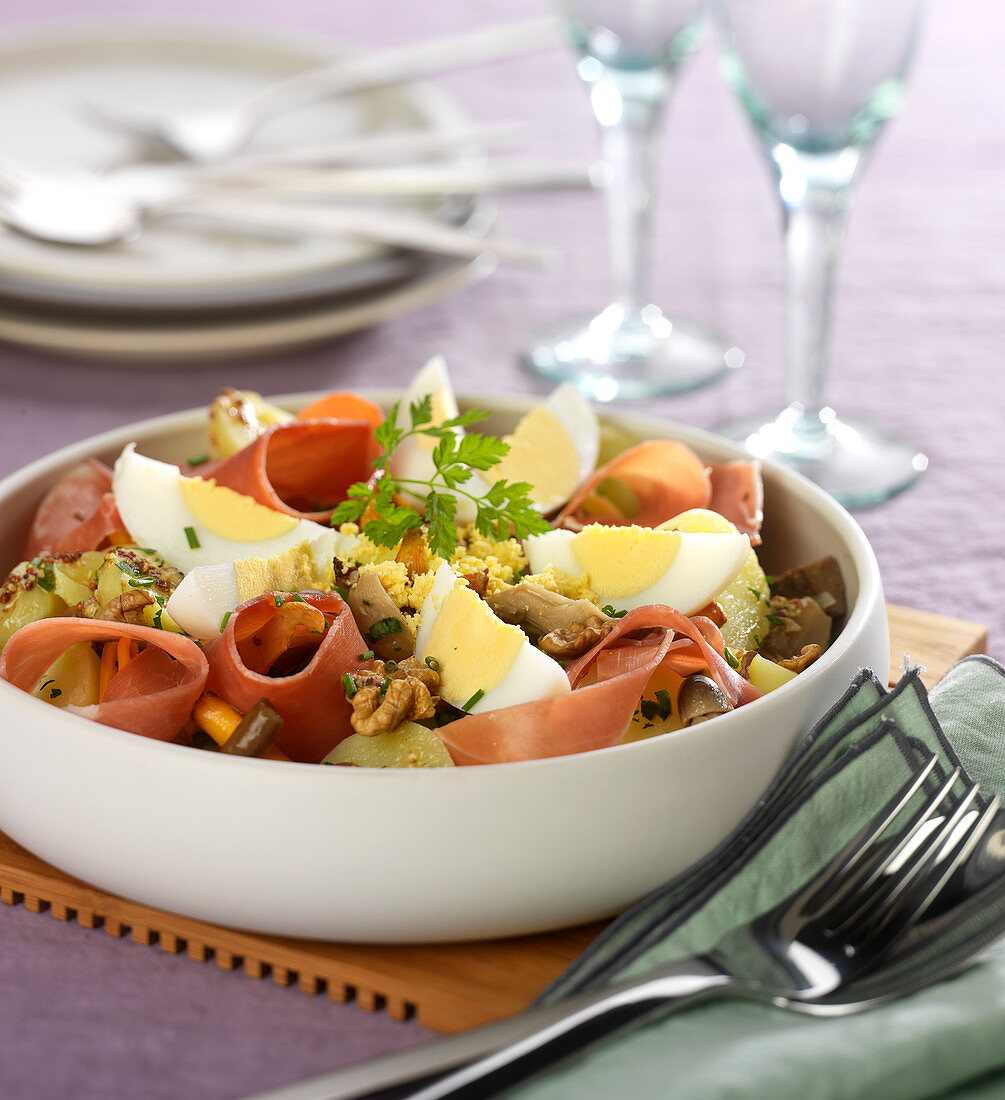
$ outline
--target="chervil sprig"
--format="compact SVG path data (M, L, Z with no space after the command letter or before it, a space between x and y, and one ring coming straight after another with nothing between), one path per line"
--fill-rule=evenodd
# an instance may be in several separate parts
M384 452L374 462L376 476L371 483L359 482L349 487L346 500L335 509L331 519L332 525L365 520L365 535L379 546L394 547L410 530L426 524L429 548L441 558L450 559L457 544L456 510L459 496L475 504L475 527L483 536L500 540L511 536L522 537L550 530L550 526L533 507L529 496L532 486L526 482L495 481L484 495L473 494L464 488L475 472L492 470L508 452L510 446L496 437L473 432L461 434L455 430L485 419L489 413L473 409L435 425L432 420L432 399L429 395L409 406L410 428L399 426L399 403L395 405L374 434ZM422 435L438 439L431 456L435 473L428 479L393 477L388 470L388 457L406 438ZM406 491L421 499L425 518L414 509L397 504L396 496Z

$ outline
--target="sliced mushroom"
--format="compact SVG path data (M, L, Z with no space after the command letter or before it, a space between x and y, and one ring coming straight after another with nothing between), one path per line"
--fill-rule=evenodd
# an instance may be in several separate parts
M699 672L687 677L681 686L678 696L678 711L681 723L685 727L714 718L733 709L732 705L720 687L709 677Z
M814 598L807 596L796 599L772 598L770 619L775 623L759 649L763 655L775 661L799 657L804 647L815 645L824 651L829 643L833 621Z
M772 594L793 600L809 596L814 598L831 618L838 618L846 613L846 593L839 564L833 556L827 556L816 561L787 570L773 579L771 585Z
M385 591L376 573L359 573L349 588L346 599L361 632L376 655L385 660L398 659L410 656L414 653L414 642L402 613Z
M574 600L551 591L536 583L524 581L487 596L486 601L495 614L506 622L517 625L531 635L543 635L558 631L567 631L574 627L581 626L595 617L610 628L617 620L605 615L589 600Z

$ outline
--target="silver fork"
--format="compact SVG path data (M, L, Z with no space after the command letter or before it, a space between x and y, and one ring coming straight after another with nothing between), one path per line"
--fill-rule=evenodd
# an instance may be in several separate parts
M446 70L472 66L559 45L561 40L556 19L548 17L509 25L484 27L443 38L383 51L350 56L327 66L320 66L265 87L242 102L222 108L193 110L154 116L126 108L84 104L85 111L92 120L143 141L147 145L197 163L209 163L226 159L243 149L263 123L293 109L324 98L426 77Z
M728 934L707 954L670 963L614 985L529 1009L518 1016L457 1036L260 1094L246 1100L347 1100L428 1077L483 1055L487 1055L414 1094L410 1100L433 1100L444 1097L486 1097L618 1030L661 1016L703 998L721 995L741 996L800 1011L818 1011L820 1000L876 966L904 933L921 919L968 860L993 821L1000 805L997 796L981 812L973 807L978 785L968 786L952 811L938 817L960 776L958 768L899 825L900 818L938 763L934 756L813 879L757 920ZM837 1015L872 1006L868 1003L826 1004L825 1014ZM946 976L932 971L931 980Z

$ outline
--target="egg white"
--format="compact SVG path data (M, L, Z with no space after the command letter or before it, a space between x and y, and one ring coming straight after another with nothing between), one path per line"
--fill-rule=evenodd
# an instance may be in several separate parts
M246 600L276 589L268 584L260 584L251 591L241 589L237 572L244 562L240 561L199 566L188 572L167 601L166 610L173 620L189 635L202 639L214 638L223 628L226 615ZM330 580L336 533L326 530L318 539L307 545L309 559L299 571L291 569L288 562L282 572L286 575L280 590L287 592L296 592L328 587L326 582ZM264 566L264 573L283 565L283 559L291 558L293 551L288 549L264 561L247 563L252 567L245 572L258 572L254 566Z
M570 690L568 678L559 663L533 646L519 628L502 623L486 604L476 596L463 611L452 605L447 597L464 583L445 562L437 570L433 585L421 609L421 621L416 640L416 655L421 659L431 658L439 662L442 680L440 695L454 707L463 708L479 690L484 693L466 709L468 713L475 714L565 693ZM441 642L445 634L461 648L470 634L474 616L480 616L505 630L507 637L516 638L509 631L517 631L522 638L513 658L500 677L499 668L508 656L490 650L477 653L478 663L483 672L472 679L452 686L449 674L449 652L435 652L435 634L439 633ZM442 615L452 616L452 621L441 622ZM496 678L490 687L490 677Z
M576 552L577 540L581 540L583 533L557 529L542 535L529 537L525 544L531 573L541 573L549 566L570 577L586 576L586 582L604 603L619 611L627 611L653 604L669 606L687 615L693 614L709 603L743 568L750 552L749 537L736 533L713 533L679 532L679 546L671 564L658 579L638 592L626 595L604 589L603 583L590 574ZM616 531L618 528L595 524L583 529L595 532Z
M199 566L226 563L252 557L269 558L306 540L313 541L329 533L329 527L268 510L262 517L281 532L261 539L230 538L201 522L190 510L183 496L183 476L176 466L138 454L131 442L115 462L112 487L117 507L130 537L139 545L154 548L169 562L185 573ZM230 498L230 491L214 488L213 495L219 493L220 514L225 517Z

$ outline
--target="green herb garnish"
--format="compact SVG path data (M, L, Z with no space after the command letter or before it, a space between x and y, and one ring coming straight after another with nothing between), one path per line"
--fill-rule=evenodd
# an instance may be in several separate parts
M196 549L200 548L200 543L193 526L185 526L184 531L188 544L191 549Z
M440 671L440 665L437 659L430 656L425 659L425 663L432 671Z
M273 599L275 607L278 608L284 606L286 601L284 596L280 593L273 593Z
M723 654L727 662L734 670L739 669L740 665L739 659L732 652L728 647L724 646L723 649Z
M667 720L672 711L672 703L668 691L664 689L660 689L656 693L655 697L660 717Z
M39 559L34 559L32 564L41 570L35 577L35 583L44 591L49 593L53 592L55 585L55 576L52 562Z
M190 467L194 467L205 464L209 461L209 456L206 454L202 454L193 456L188 459L188 464Z
M783 626L784 622L782 618L772 613L770 613L765 616L767 620L771 623L776 626Z
M223 633L232 614L232 611L228 610L222 617L219 628L219 632Z
M348 672L343 674L341 678L346 694L347 698L351 699L355 695L358 690L353 676Z
M532 486L526 482L495 481L481 497L462 487L472 478L474 471L486 471L496 466L509 450L508 444L495 437L478 433L458 434L455 430L486 418L489 413L473 409L435 425L432 421L432 396L428 395L409 406L410 428L398 427L400 403L396 403L383 423L374 432L383 452L374 462L377 479L374 486L361 481L349 487L346 500L335 509L330 520L333 526L359 521L369 510L375 517L365 524L365 535L374 543L393 549L409 531L423 525L423 517L415 509L395 503L395 496L406 493L418 498L425 515L428 544L433 553L449 561L457 544L456 514L458 498L470 500L476 507L474 526L484 537L502 540L514 535L520 538L549 531L551 526L535 511L529 497ZM431 455L435 473L428 479L393 477L388 469L388 458L405 439L421 435L438 440Z
M374 660L374 650L369 650L365 652L358 654L358 660L361 661Z
M400 621L393 617L389 616L374 623L366 632L366 636L371 640L375 642L395 633L400 633L402 629L402 625Z
M603 613L609 617L618 618L622 618L627 614L627 610L616 610L613 605L609 604L603 606L601 609Z
M483 698L485 693L483 689L478 689L464 704L461 709L467 712Z

